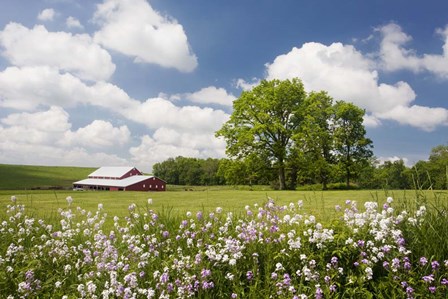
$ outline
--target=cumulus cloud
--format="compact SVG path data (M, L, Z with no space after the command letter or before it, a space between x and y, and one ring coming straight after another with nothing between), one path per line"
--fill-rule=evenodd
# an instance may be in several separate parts
M229 93L223 88L218 88L214 86L209 86L202 89L198 91L193 93L189 93L174 95L169 99L176 99L185 98L195 103L202 104L216 104L224 106L233 106L233 101L237 98Z
M115 66L109 53L94 42L90 36L86 34L73 34L65 32L49 32L43 25L38 25L31 29L17 23L10 23L5 26L4 30L0 31L0 44L4 49L1 54L15 66L45 66L57 68L64 71L69 72L82 79L91 80L107 80L115 72Z
M50 8L48 8L43 10L37 15L38 20L43 21L52 21L54 18L56 13L54 9Z
M436 33L441 36L444 42L442 54L424 54L419 56L415 50L404 48L408 43L412 41L412 37L405 33L399 25L391 23L376 29L381 35L382 39L381 41L379 55L381 66L385 71L409 70L416 72L428 71L443 79L448 79L448 25L443 29L437 29Z
M93 166L100 165L124 165L128 164L125 159L121 158L114 154L109 154L88 150L88 148L101 149L101 151L114 150L116 142L123 144L129 140L129 131L126 126L115 128L110 123L102 121L95 121L91 124L72 132L68 113L60 107L52 106L48 110L31 113L19 113L11 114L0 120L0 160L10 163L25 164Z
M127 117L143 124L150 128L155 129L161 127L165 127L185 131L197 132L197 134L206 133L211 133L217 130L230 116L223 111L206 107L202 108L197 106L177 106L168 100L160 98L151 98L142 103L135 102L120 112Z
M77 18L70 16L66 19L66 24L68 28L72 28L83 29L84 27Z
M90 148L109 148L117 145L120 146L127 144L130 139L130 132L127 126L114 127L111 123L101 120L94 120L92 123L75 131L69 131L65 132L64 137L60 143L69 146L80 146Z
M131 158L137 165L145 165L151 168L156 163L161 162L171 157L183 156L188 157L208 158L211 157L220 158L225 157L225 143L223 140L215 138L212 134L199 134L180 132L176 130L165 128L160 128L154 132L152 137L148 135L142 136L141 141L139 145L130 149Z
M68 73L62 74L55 68L45 67L9 67L0 73L0 107L5 107L23 110L34 110L40 106L48 106L57 105L63 107L72 107L78 104L90 104L95 106L106 107L110 106L116 109L128 106L132 101L123 90L112 84L100 81L92 85L87 85L78 78Z
M276 57L272 63L266 65L268 79L286 79L296 77L301 78L307 90L312 91L327 90L335 99L351 102L365 109L369 115L366 119L366 125L379 125L381 119L392 120L426 130L431 130L440 125L448 124L447 110L443 108L420 107L412 104L417 96L407 82L400 81L394 84L379 83L378 73L375 69L376 63L362 54L352 46L339 43L334 43L328 46L318 43L306 43L300 48L293 48L289 53Z
M135 62L152 63L156 64L169 68L175 68L183 72L191 72L197 67L197 59L191 50L185 33L182 25L178 24L176 20L170 17L162 15L151 7L147 1L143 0L130 0L126 1L114 0L106 0L98 5L93 19L102 27L94 35L95 41L109 48L129 56L135 57Z
M412 163L410 163L409 159L405 157L392 156L390 157L379 157L378 160L380 164L380 165L385 163L387 161L392 162L392 163L397 161L402 160L405 166L407 167L411 167L412 165Z
M243 91L247 91L252 90L255 86L259 85L261 80L257 78L252 78L251 82L249 82L241 78L240 78L236 80L235 85L238 88L242 89Z

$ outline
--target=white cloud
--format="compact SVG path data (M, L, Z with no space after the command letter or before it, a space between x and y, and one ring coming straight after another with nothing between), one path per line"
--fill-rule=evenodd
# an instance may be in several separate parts
M109 53L94 42L90 36L86 34L73 34L65 32L49 32L43 25L38 25L31 29L17 23L9 23L0 34L0 43L4 48L2 55L10 61L14 66L45 66L54 67L64 71L70 72L83 79L90 80L107 80L115 72L115 66Z
M300 48L293 48L289 53L276 57L273 63L266 65L268 79L284 79L296 77L301 78L307 91L315 91L324 90L337 100L342 100L351 102L365 109L369 115L366 124L373 125L378 125L381 119L392 120L426 130L431 130L440 125L448 124L447 109L441 108L419 107L415 105L411 106L417 96L408 83L402 81L392 84L379 83L378 74L375 68L375 62L366 57L352 46L339 43L334 43L329 46L318 43L306 43ZM434 116L433 118L427 116Z
M184 106L182 107L174 105L171 101L160 98L151 98L142 103L136 101L126 109L121 111L127 118L132 119L145 125L150 128L155 129L161 127L165 127L185 131L197 132L197 134L216 132L224 122L228 120L229 115L221 110L215 110L211 108L202 108L195 106Z
M442 38L444 42L443 48L443 52L441 55L435 54L429 54L417 55L416 51L411 49L406 49L404 46L412 41L412 37L403 32L401 26L391 23L376 29L381 33L382 39L380 46L379 56L381 66L385 71L409 70L416 72L428 71L441 78L448 79L448 26L443 29L437 29L436 31Z
M405 157L391 156L393 157L379 157L378 160L380 164L381 165L385 163L387 161L392 162L392 163L397 161L402 160L405 166L407 167L411 167L412 165L412 163L410 163L409 159Z
M38 14L37 18L41 21L52 21L54 18L56 13L54 9L50 8L48 8L43 10Z
M84 27L77 18L70 16L66 19L66 24L68 28L72 28L83 29Z
M60 143L66 146L80 146L90 148L110 148L116 146L122 146L128 143L130 139L130 132L127 126L113 127L112 123L101 120L94 120L93 122L85 127L80 128L76 131L69 131L65 132L64 139Z
M126 143L129 138L129 130L124 126L115 129L110 123L102 121L95 121L91 124L74 132L70 131L71 125L68 113L60 107L52 106L49 110L32 113L21 113L11 114L0 120L0 161L8 161L8 163L25 164L52 165L97 166L108 165L128 165L127 161L114 154L108 154L85 149L99 147L102 151L115 150L115 144ZM97 140L88 140L95 137ZM90 141L90 145L85 144Z
M252 90L255 86L259 85L261 80L257 78L252 78L252 82L248 82L241 78L236 80L235 85L237 88L241 88L243 91L247 91Z
M78 104L89 104L97 106L119 110L129 105L134 103L123 90L110 83L102 82L98 82L89 86L76 77L68 73L60 74L57 69L48 67L9 67L0 73L0 107L5 107L23 110L34 110L40 106L48 106L57 105L63 107L72 107Z
M197 67L197 58L192 52L188 43L183 27L172 18L167 16L163 16L152 8L146 0L130 0L126 1L114 0L106 0L98 5L93 19L101 26L100 30L95 33L94 37L95 41L109 48L129 56L135 57L135 62L154 63L169 68L175 68L183 72L191 72Z
M433 108L420 106L416 105L413 105L408 107L404 106L397 106L389 111L378 114L378 117L385 119L389 119L394 120L404 125L409 125L417 127L426 131L433 131L436 127L441 125L448 126L448 110L444 108Z
M130 152L132 159L136 165L144 165L150 170L154 164L161 162L169 158L179 156L203 158L203 159L211 157L218 158L225 157L225 141L216 138L211 134L197 134L180 132L172 129L160 128L151 136L146 135L141 138L141 142L138 146L130 148Z
M204 104L218 104L224 106L233 106L233 101L237 98L231 94L227 93L227 91L223 88L218 88L214 86L209 86L202 89L196 92L176 95L169 99L176 99L185 98L195 103Z

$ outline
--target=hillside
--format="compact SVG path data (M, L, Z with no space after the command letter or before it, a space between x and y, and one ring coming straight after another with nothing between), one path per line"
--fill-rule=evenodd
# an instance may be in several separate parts
M87 177L87 175L94 171L97 168L77 167L47 166L12 165L0 164L0 190L13 190L36 189L64 189L71 188L73 182Z

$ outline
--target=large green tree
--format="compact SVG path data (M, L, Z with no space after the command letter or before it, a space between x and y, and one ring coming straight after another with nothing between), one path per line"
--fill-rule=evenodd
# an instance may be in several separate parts
M333 151L334 146L333 127L332 127L334 115L333 99L327 93L323 92L311 92L306 99L304 103L303 118L300 126L293 138L295 142L295 148L297 152L297 156L302 158L302 168L305 168L309 177L315 179L322 184L323 189L327 190L327 185L331 178L331 175L335 161Z
M350 178L357 176L361 168L366 166L373 154L372 150L373 144L371 140L366 137L366 131L363 122L365 111L351 103L350 103L340 101L335 104L334 132L335 144L335 149L338 160L344 174L347 187L350 187Z
M298 79L282 80L264 80L250 91L245 91L233 104L233 112L230 118L215 135L224 137L227 143L226 151L229 156L243 159L253 153L257 153L270 159L274 168L278 169L279 189L286 189L285 166L292 144L292 138L300 124L300 115L306 95L302 82Z

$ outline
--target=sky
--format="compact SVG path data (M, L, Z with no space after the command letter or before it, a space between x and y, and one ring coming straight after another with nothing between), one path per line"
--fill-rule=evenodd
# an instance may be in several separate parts
M232 102L244 91L249 90L261 80L301 78L307 92L324 90L335 99L354 103L366 111L364 122L368 136L373 142L375 156L381 161L403 159L408 167L420 160L427 160L433 147L448 143L448 1L399 0L395 1L319 0L236 0L221 1L199 0L1 0L0 21L0 164L74 166L135 166L145 172L151 172L153 165L172 157L225 158L225 140L215 138L215 134L232 114Z

